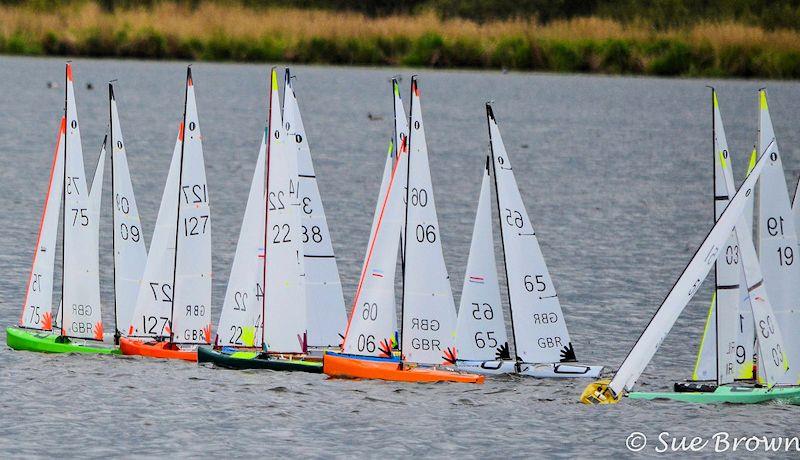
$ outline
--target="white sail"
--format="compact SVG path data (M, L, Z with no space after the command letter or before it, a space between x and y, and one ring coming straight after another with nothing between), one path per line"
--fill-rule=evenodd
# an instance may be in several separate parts
M65 165L65 181L63 227L64 235L63 283L62 287L61 334L65 336L103 340L103 329L100 300L99 274L98 257L91 252L97 250L95 242L96 235L86 179L74 91L71 64L67 64L66 102Z
M329 230L315 174L309 145L289 71L286 69L283 113L285 126L288 132L289 142L296 150L296 156L298 183L295 190L301 213L302 235L307 311L308 345L318 347L339 346L347 322L342 288Z
M491 360L509 357L509 346L503 313L495 259L492 223L489 159L488 158L482 181L480 194L458 313L456 332L456 350L458 359L473 360Z
M572 361L576 359L555 287L546 265L533 227L526 210L505 148L491 106L487 104L487 114L498 203L500 224L508 276L509 298L513 323L516 353L525 363L546 363Z
M766 157L761 157L755 166L696 252L661 305L648 325L624 360L608 386L614 394L618 396L631 389L654 355L679 316L699 288L717 259L732 231L740 219L747 200L751 198L757 180L766 163Z
M170 320L172 307L175 248L175 236L177 229L177 195L180 183L181 143L183 129L181 125L174 148L149 250L141 284L137 294L134 310L128 330L128 336L137 337L170 338Z
M396 329L395 280L399 239L396 230L402 221L403 205L401 196L394 191L401 188L402 181L397 174L398 167L392 156L392 141L386 159L379 196L376 204L373 222L364 262L354 298L350 318L343 343L343 352L351 354L390 357L392 353L392 342Z
M52 161L47 193L45 197L36 244L25 298L19 322L20 327L44 330L51 330L53 326L52 303L52 297L54 282L54 272L58 226L58 219L61 208L62 191L64 176L63 170L65 130L66 122L63 116L60 122L56 145Z
M288 137L281 116L277 73L273 68L271 78L269 129L270 134L267 155L267 177L268 190L266 208L266 255L264 312L265 320L264 333L267 350L271 352L301 353L306 351L307 339L305 289L302 282L302 232L298 205L293 205L292 178L296 176L296 170L291 169L292 159L295 155L287 141Z
M719 384L731 383L742 374L740 367L745 364L745 345L739 342L740 319L739 310L741 295L740 280L742 276L740 249L733 232L715 264L715 289L708 321L706 326L694 378L716 379ZM727 179L733 183L732 164L716 93L712 88L713 131L714 193L715 222L730 202L727 184ZM755 337L749 337L750 349Z
M180 181L174 279L174 294L172 312L172 341L176 343L194 344L211 343L211 308L212 282L211 249L211 221L208 189L205 172L201 133L195 97L195 90L190 67L187 72L186 101L182 135L183 139L181 173Z
M427 364L440 364L453 355L456 314L449 278L443 256L440 228L437 215L429 166L428 152L420 102L419 84L414 76L411 85L411 133L409 137L409 151L406 198L406 228L404 242L405 266L403 293L402 345L401 351L408 362Z
M759 92L759 125L758 150L767 156L772 167L766 168L759 183L758 203L759 215L758 221L759 251L760 261L770 301L775 311L775 316L785 331L800 331L800 266L798 250L798 240L780 154L767 104L766 92L762 88ZM800 377L800 334L786 334L788 363L799 363L791 369L791 383L797 382Z
M123 137L113 85L109 83L110 136L112 175L114 273L115 321L118 334L126 334L133 314L147 259L147 255L137 203L135 199L127 158L126 145Z
M263 135L253 176L237 245L217 330L216 345L221 346L248 347L260 346L261 336L262 314L264 247L264 225L265 195L264 191L267 133Z

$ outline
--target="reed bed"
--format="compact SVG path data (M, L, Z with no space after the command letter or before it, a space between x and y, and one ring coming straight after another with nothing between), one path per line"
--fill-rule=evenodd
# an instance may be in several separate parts
M769 30L738 23L702 23L682 29L656 30L644 23L622 24L612 20L590 17L541 24L533 20L519 19L478 23L461 19L441 19L433 13L371 18L356 13L292 9L253 9L202 2L196 10L166 2L147 9L130 9L107 12L90 2L43 12L22 7L0 7L0 54L49 55L258 62L284 62L359 65L398 65L440 67L498 68L547 71L697 76L800 78L800 32L792 30Z

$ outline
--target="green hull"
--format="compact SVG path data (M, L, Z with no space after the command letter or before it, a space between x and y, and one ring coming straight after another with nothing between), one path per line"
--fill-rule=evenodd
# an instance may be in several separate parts
M779 401L791 404L800 404L800 387L796 386L788 387L775 387L771 390L747 386L722 386L711 392L633 392L626 396L632 399L640 399L649 400L664 399L695 403L722 403L745 404L755 404L773 401Z
M205 347L198 347L198 363L211 363L217 366L230 369L264 369L280 371L294 371L314 373L322 373L322 361L311 361L287 359L273 358L266 359L262 358L260 352L254 352L238 351L231 353L224 353Z
M76 353L99 354L120 354L119 348L114 347L110 347L99 342L95 343L87 341L75 342L65 338L63 342L57 341L59 336L50 332L26 330L14 327L7 327L6 332L7 336L6 340L9 347L16 350L22 350L49 353Z

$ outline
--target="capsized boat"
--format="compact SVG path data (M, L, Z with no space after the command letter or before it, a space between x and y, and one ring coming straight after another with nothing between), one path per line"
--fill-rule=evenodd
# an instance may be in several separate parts
M490 154L487 158L459 311L455 363L459 369L486 374L505 374L510 373L545 378L598 377L604 366L588 366L578 364L555 287L545 262L533 227L524 205L491 105L486 103L490 143ZM512 359L506 332L494 255L494 250L489 183L491 172L494 171L494 183L510 306L512 334L517 359Z
M66 91L64 115L61 120L53 162L27 289L18 327L7 327L7 344L13 349L54 353L76 352L81 353L108 354L119 352L110 343L106 343L101 314L99 279L99 215L106 144L105 139L96 168L91 195L86 179L75 97L71 63L66 63ZM62 283L61 302L66 308L59 307L55 317L52 313L52 298L54 281L56 244L60 209L62 211Z
M781 332L770 303L752 239L745 229L746 224L742 218L746 201L751 199L758 179L764 170L775 165L769 161L772 144L762 154L752 170L717 221L612 379L600 380L588 385L580 397L581 402L588 404L608 404L618 402L625 394L635 398L649 398L646 394L632 393L631 390L680 314L697 291L717 259L725 254L725 244L734 228L739 246L751 308L756 325L756 339L762 358L759 362L759 372L763 373L765 382L763 387L752 387L751 394L762 394L768 399L780 399L794 392L775 391L777 385L784 380L789 368ZM659 393L658 397L699 403L712 401L707 392L677 392L673 393ZM713 402L741 403L755 401L736 397L725 397L735 392L726 390L730 385L715 387ZM718 351L718 357L726 362L720 368L734 370L735 351L728 349ZM728 193L733 195L734 185L726 180L731 175L725 175ZM722 317L721 324L731 323Z
M214 348L201 348L197 361L235 369L265 369L322 373L321 360L307 357L306 296L303 272L303 253L301 216L302 203L299 199L295 143L296 139L289 135L281 114L277 73L273 67L270 78L268 118L252 181L233 264L224 301Z
M173 154L150 248L128 331L127 337L120 338L120 348L123 354L192 361L197 359L196 345L211 343L211 246L209 197L204 165L202 142L191 69L187 71L184 112Z
M448 366L454 353L455 308L443 256L428 162L428 156L420 105L420 93L417 79L413 76L411 86L411 134L400 139L395 160L391 153L387 156L384 172L391 170L390 179L376 209L378 217L371 236L343 343L343 353L324 353L322 370L331 377L417 382L447 382L482 383L484 376L459 372ZM396 314L394 289L399 239L395 230L398 222L404 222L403 295L401 333L401 359L393 355L392 346ZM398 176L398 170L402 164L408 164L405 178ZM393 80L393 93L399 97L395 84ZM401 186L404 179L406 188Z

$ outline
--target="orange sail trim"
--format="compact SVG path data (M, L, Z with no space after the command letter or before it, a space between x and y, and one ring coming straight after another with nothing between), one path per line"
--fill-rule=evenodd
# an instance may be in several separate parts
M73 81L72 68L70 63L67 63L66 66L66 72L67 78L69 81Z
M104 337L104 330L102 322L98 321L94 326L93 330L94 332L94 339L96 340L103 341Z
M430 382L483 383L485 379L483 375L470 374L453 371L410 366L401 362L385 360L385 361L361 359L326 353L323 357L323 372L332 378L369 379L409 382Z
M50 175L46 197L43 209L41 216L37 239L30 271L28 284L26 288L25 302L20 317L19 325L24 326L24 316L29 296L34 273L33 272L40 249L42 235L42 231L45 217L49 204L49 198L52 187L58 155L62 140L64 138L66 126L66 120L63 115L61 118L58 136L52 162ZM52 330L52 314L46 311L43 317L46 321L49 316L50 324L42 329L46 330Z
M43 325L43 330L49 331L52 330L52 313L50 312L45 312L43 315L43 322L42 327Z
M393 167L391 176L381 208L377 225L371 242L366 260L362 269L355 296L354 295L353 305L342 342L342 350L348 335L353 316L356 312L356 306L358 302L366 274L373 252L375 243L381 227L386 206L391 195L391 191L393 187L396 172L399 165L401 156L405 152L405 147L399 150L398 158Z
M211 324L208 324L203 330L205 342L209 344L211 343Z
M174 359L197 362L197 350L183 350L173 343L169 342L144 342L122 337L119 343L120 351L125 355L142 356L154 358L170 359Z

